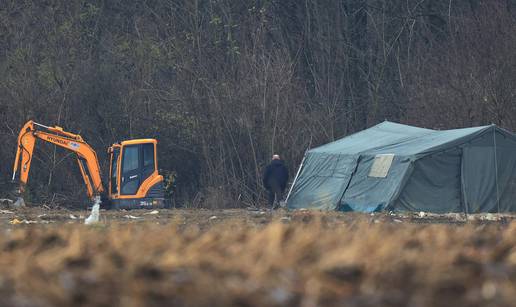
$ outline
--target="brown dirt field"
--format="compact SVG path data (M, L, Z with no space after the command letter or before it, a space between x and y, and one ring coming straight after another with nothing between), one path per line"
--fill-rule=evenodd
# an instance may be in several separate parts
M0 306L335 306L512 306L516 300L516 223L511 216L479 216L467 219L456 215L416 215L320 213L304 211L290 212L267 212L240 210L161 210L156 214L143 210L101 212L101 222L96 225L83 225L87 211L48 210L29 208L13 211L0 211ZM14 219L22 223L12 225Z

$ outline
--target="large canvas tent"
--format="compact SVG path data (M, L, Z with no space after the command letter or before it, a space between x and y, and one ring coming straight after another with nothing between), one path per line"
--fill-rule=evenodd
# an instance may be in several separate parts
M325 145L307 151L287 200L288 209L308 208L313 209L369 212L381 210L404 211L423 211L440 213L451 212L475 213L480 212L507 212L516 211L516 135L494 125L441 131L415 127L386 121L370 128Z

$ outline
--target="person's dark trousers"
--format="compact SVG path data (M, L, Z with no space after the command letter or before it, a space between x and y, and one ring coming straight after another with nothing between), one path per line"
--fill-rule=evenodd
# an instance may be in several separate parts
M273 185L272 184L271 189L268 190L268 203L271 209L275 209L276 205L277 202L279 206L279 203L282 199L283 193L282 188L277 185Z

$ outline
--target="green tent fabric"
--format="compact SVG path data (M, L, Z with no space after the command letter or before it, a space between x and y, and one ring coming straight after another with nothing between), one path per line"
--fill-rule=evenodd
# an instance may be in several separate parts
M370 128L325 145L309 150L306 154L287 199L288 209L310 209L370 212L381 210L404 211L421 211L441 213L450 212L509 212L516 211L516 135L493 125L469 128L440 131L399 124L387 121Z

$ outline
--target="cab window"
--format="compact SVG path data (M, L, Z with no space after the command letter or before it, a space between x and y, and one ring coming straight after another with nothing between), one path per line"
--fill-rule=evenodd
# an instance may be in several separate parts
M138 146L128 146L124 148L123 160L122 165L122 171L124 174L138 169Z
M118 161L119 151L120 151L117 147L113 152L112 156L111 167L112 171L111 176L111 183L112 193L117 193L118 191L118 184L117 180L118 172Z
M145 143L147 144L143 144L143 164L144 168L150 168L154 169L154 163L155 165L154 156L154 144L150 143Z

